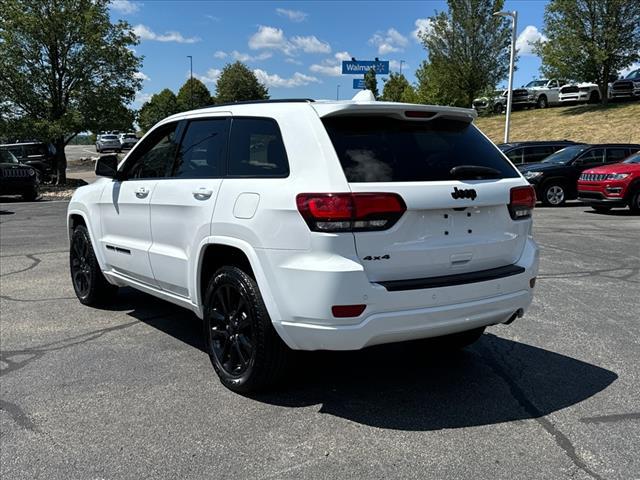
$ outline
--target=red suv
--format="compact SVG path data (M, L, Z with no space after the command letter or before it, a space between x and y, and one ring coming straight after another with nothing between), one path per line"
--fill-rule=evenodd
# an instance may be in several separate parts
M623 162L585 170L578 179L578 199L588 204L596 211L604 212L613 207L624 207L628 205L633 212L640 212L640 151L629 157Z

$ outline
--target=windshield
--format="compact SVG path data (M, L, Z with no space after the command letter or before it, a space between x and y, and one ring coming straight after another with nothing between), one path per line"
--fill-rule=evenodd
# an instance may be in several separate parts
M623 162L621 163L630 164L640 164L640 152L638 152L629 157Z
M125 134L123 137L127 139L135 139L137 138L135 134Z
M118 138L114 135L104 135L100 137L102 138L100 139L105 140L115 140Z
M625 78L628 79L640 79L640 69L639 69L629 73Z
M491 143L473 125L460 121L445 119L437 119L422 122L399 120L387 117L372 116L368 117L339 116L324 119L323 123L329 135L348 181L353 182L416 182L451 180L455 174L451 172L454 167L469 165L495 170L499 178L513 178L518 175L513 168Z
M535 80L537 81L532 81L525 85L525 87L542 87L546 85L547 84L547 80Z
M575 146L567 147L556 152L545 159L541 163L566 164L572 160L580 153L589 147L586 145L581 146Z
M17 164L19 163L15 156L9 151L5 150L0 150L0 163L8 163Z

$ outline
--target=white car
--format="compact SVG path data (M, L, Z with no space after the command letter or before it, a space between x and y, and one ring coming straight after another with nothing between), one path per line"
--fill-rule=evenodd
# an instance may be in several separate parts
M601 99L600 91L597 84L587 82L587 83L568 84L560 88L559 98L560 104L583 103L587 102L592 103L599 103Z
M76 190L68 208L71 277L76 294L83 305L107 304L119 286L130 286L189 309L204 320L205 344L215 369L224 385L235 391L251 391L272 384L284 371L290 350L357 350L371 345L435 337L450 347L463 347L478 339L486 326L513 322L531 304L538 267L538 249L532 237L533 189L503 154L473 125L474 111L460 108L378 102L365 90L350 101L281 100L223 105L178 114L161 121L144 136L118 166L114 155L98 159L95 172L103 178Z
M560 103L559 96L560 88L568 82L556 79L543 79L541 80L533 80L519 89L514 89L512 100L514 106L534 106L541 109L551 106L555 106Z
M129 149L133 147L137 143L138 139L136 133L118 133L118 138L120 145L121 149Z

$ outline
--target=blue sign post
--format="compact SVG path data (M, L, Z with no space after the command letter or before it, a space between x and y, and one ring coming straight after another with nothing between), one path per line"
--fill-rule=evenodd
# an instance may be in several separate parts
M365 89L365 85L364 80L363 78L359 78L357 79L353 79L353 89L361 89L359 90Z
M384 75L389 74L389 61L342 61L342 74L365 74L372 68L374 68L376 74Z

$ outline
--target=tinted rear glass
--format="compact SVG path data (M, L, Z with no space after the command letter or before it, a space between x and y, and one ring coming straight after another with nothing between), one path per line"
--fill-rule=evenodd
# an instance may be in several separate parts
M429 121L407 121L384 117L342 116L323 120L348 181L353 182L400 182L454 180L450 172L453 167L464 165L488 167L499 171L502 178L511 178L519 176L512 166L504 159L499 150L472 125L464 122L446 119L436 119Z

